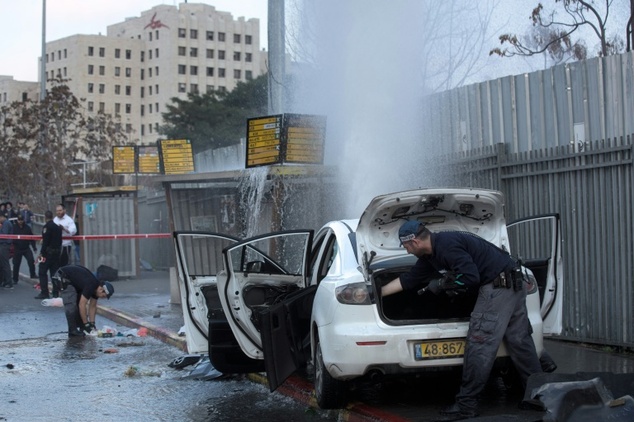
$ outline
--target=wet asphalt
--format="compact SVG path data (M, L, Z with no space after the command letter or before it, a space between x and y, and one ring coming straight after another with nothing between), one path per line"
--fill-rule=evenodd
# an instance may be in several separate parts
M145 328L149 336L165 344L175 347L186 354L186 339L178 334L183 324L183 319L180 298L170 280L170 273L166 271L141 272L137 278L113 282L116 291L111 300L100 300L98 310L98 326L108 325L109 322L132 329ZM444 405L452 403L459 381L458 376L443 376L382 383L379 387L366 388L361 387L356 390L350 405L337 416L338 420L357 421L443 421L437 411ZM581 372L604 372L618 374L634 373L634 356L612 352L609 348L600 349L563 341L547 340L546 347L559 366L556 374L575 374ZM548 413L532 410L518 410L517 405L522 398L522 393L497 390L493 388L486 393L481 406L481 417L474 419L481 421L541 421ZM316 407L310 383L305 376L293 376L278 391L310 407ZM27 336L34 326L26 322L21 328L19 318L16 322L19 330ZM266 378L261 374L254 374L248 377L257 384L266 385ZM36 282L22 274L20 283L24 283L31 288ZM55 317L65 326L63 312L55 312ZM0 302L12 293L0 291ZM33 297L38 292L33 288Z

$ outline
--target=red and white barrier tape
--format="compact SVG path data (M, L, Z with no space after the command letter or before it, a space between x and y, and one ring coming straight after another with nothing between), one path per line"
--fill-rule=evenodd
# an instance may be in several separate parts
M173 237L171 233L155 233L151 234L121 234L99 235L83 235L63 237L63 240L105 240L128 239L146 239L169 238ZM43 236L39 235L0 235L0 239L25 240L41 240Z

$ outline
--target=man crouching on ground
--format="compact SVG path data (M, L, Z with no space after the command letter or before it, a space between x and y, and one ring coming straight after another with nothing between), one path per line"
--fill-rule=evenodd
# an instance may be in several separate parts
M81 337L95 329L95 321L98 299L103 298L109 299L114 292L112 284L106 281L100 282L91 271L84 267L79 265L69 265L59 268L53 279L53 283L57 283L62 297L66 317L68 325L68 337Z

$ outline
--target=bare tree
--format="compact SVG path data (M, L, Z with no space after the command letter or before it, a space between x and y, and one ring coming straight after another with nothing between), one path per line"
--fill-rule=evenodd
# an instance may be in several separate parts
M0 185L4 189L3 196L15 199L24 199L35 207L46 208L59 201L60 196L68 192L72 183L78 181L76 173L69 170L70 164L78 160L89 160L102 161L109 160L112 146L124 143L127 139L118 122L108 115L101 113L94 115L87 114L80 101L72 93L62 80L55 80L52 87L42 102L26 101L17 101L0 108L0 152L5 164L0 172Z
M607 29L609 14L613 0L554 0L553 10L547 11L540 2L529 15L534 29L524 36L508 33L501 35L499 39L501 45L508 45L507 48L493 48L489 54L495 54L503 57L522 56L532 56L545 53L555 64L565 61L585 59L588 55L588 49L580 33L583 29L588 28L598 41L599 45L594 55L605 56L623 51L623 41L616 35L608 36Z

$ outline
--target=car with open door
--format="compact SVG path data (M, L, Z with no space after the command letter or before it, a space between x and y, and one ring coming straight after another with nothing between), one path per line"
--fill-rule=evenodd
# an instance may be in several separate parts
M217 285L221 303L229 324L244 354L255 361L263 360L271 390L275 389L292 373L309 362L313 362L316 400L321 408L336 408L345 405L350 383L357 379L409 374L461 366L470 313L475 302L473 295L453 298L403 292L383 298L380 294L381 287L414 264L416 257L407 254L398 237L398 229L407 220L423 221L431 231L459 230L473 233L522 259L528 293L526 301L535 344L539 355L543 350L543 335L561 333L561 311L563 288L559 216L555 214L519 221L507 230L504 212L504 199L501 192L482 189L419 189L378 196L371 201L359 220L330 221L316 233L299 231L258 236L226 247L223 252L224 271L217 275ZM503 343L498 352L498 362L509 364L508 354ZM512 241L508 233L521 235L521 239Z

